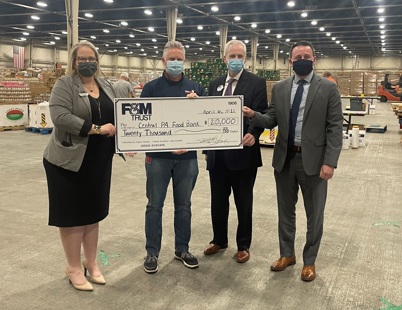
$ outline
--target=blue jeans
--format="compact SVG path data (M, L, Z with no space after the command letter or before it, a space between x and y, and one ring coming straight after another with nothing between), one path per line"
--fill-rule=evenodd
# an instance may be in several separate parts
M146 194L148 201L146 208L145 221L146 247L147 255L158 257L161 248L162 228L162 211L169 183L171 178L173 183L174 215L175 243L175 251L184 252L188 251L191 234L191 195L197 179L198 173L198 164L196 158L192 159L178 160L170 159L152 158L150 163L145 162L146 174L147 178L146 185Z

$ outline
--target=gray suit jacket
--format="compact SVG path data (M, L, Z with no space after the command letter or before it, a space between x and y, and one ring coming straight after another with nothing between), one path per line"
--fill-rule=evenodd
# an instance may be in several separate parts
M301 148L302 146L302 159L305 171L307 175L312 175L319 174L322 166L324 164L336 167L342 146L342 134L343 118L340 94L335 83L314 74L312 78L306 102L302 127ZM256 113L255 117L251 120L252 125L263 127L271 129L278 125L278 134L276 141L272 164L276 171L281 172L284 166L287 153L287 143L289 131L290 103L293 76L276 84L272 90L272 100L266 114Z
M54 126L50 140L44 152L44 158L54 165L76 172L80 169L85 154L88 141L88 135L79 135L85 121L92 122L92 116L89 98L79 77L75 76L66 76L58 79L53 88L49 102L50 113ZM115 97L112 85L105 79L95 78L101 88L109 98L113 101Z

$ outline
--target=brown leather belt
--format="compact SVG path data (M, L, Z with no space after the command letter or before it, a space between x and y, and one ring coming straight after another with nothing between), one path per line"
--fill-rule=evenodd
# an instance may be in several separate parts
M289 149L291 152L300 153L302 152L302 150L301 146L297 146L295 145L293 146Z

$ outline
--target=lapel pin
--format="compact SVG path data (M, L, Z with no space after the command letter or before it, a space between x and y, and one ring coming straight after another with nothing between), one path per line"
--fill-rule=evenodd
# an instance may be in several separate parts
M223 90L224 86L223 85L219 85L217 88L217 91L220 92Z

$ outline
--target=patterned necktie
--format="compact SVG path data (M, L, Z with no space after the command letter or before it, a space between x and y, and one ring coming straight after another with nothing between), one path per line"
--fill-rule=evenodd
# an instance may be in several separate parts
M228 81L228 85L225 91L224 96L232 96L232 85L235 80L236 79L231 79Z
M293 101L292 107L290 111L289 129L288 144L288 148L289 148L293 147L294 143L295 135L295 129L297 121L297 118L301 101L303 96L304 87L303 87L306 82L305 80L301 80L297 83L299 84Z

